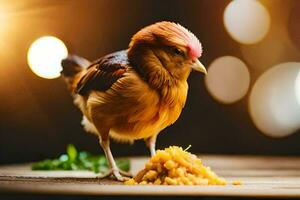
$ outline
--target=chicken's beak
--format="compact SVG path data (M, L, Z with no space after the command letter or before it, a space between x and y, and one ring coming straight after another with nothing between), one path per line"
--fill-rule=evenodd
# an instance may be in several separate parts
M193 66L192 64L192 69L193 69L197 71L201 72L205 74L207 74L207 71L203 64L197 59L196 58L196 62L195 60Z

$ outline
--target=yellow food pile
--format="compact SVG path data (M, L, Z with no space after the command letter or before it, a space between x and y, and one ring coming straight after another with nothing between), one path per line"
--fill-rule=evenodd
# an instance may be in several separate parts
M226 180L217 176L210 168L203 165L200 159L196 157L196 155L190 153L184 150L180 147L174 146L169 147L164 150L157 150L156 155L151 158L145 166L145 169L141 170L135 177L125 182L126 185L146 184L163 185L225 185L227 184Z

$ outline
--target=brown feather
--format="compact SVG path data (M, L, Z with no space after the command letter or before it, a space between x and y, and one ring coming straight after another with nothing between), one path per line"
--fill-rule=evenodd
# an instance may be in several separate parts
M94 90L105 91L111 87L113 83L114 83L125 74L129 67L127 61L123 59L124 60L120 60L126 52L125 51L121 51L106 56L102 58L101 58L95 62L87 69L85 73L80 79L77 84L77 86L75 90L75 92L79 94L84 95L92 90Z

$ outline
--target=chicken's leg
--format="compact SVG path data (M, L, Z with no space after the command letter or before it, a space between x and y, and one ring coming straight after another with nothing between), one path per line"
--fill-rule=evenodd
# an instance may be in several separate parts
M150 150L151 156L154 156L156 151L155 148L157 135L154 135L150 137L145 140L146 144L146 145Z
M116 164L116 163L110 149L110 145L109 138L105 139L107 140L101 140L100 138L100 144L104 151L109 164L110 169L107 173L102 176L100 176L100 178L104 178L109 176L112 175L119 181L125 181L129 179L130 178L127 178L132 176L130 174L126 172L120 171Z

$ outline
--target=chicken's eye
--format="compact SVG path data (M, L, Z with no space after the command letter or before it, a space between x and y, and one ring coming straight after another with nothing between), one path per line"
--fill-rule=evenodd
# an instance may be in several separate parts
M184 55L184 53L181 49L177 48L173 48L173 51L175 55L180 55L180 56Z

